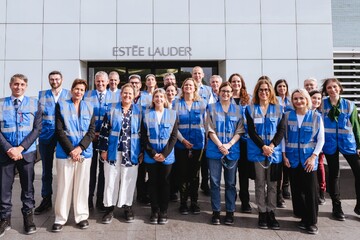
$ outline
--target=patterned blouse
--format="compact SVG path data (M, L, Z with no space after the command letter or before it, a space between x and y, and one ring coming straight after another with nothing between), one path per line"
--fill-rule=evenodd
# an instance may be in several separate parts
M129 167L134 165L131 161L131 124L132 110L132 106L125 115L123 108L122 111L122 126L120 134L119 139L118 151L120 151L122 155L122 159L121 164L126 167ZM108 139L111 129L111 124L110 120L107 115L108 114L105 114L100 132L99 139L99 149L107 149L108 147Z

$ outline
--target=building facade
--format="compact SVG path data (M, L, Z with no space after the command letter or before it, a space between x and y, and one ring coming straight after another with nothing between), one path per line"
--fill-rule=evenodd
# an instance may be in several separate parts
M46 0L0 0L0 97L10 95L8 84L11 76L16 73L23 73L29 77L28 95L36 96L39 90L48 88L47 74L53 70L59 70L64 74L65 87L69 88L76 77L87 78L92 85L93 73L100 69L110 70L115 69L121 74L123 83L127 75L141 71L145 68L147 72L155 71L159 80L164 71L174 71L179 77L182 71L187 72L195 65L203 65L208 67L207 76L216 73L227 79L234 71L243 75L250 93L259 76L267 75L274 81L281 78L288 80L291 89L302 86L304 79L310 76L320 79L333 75L333 45L331 0L178 0L174 1L166 0L64 0L60 1Z

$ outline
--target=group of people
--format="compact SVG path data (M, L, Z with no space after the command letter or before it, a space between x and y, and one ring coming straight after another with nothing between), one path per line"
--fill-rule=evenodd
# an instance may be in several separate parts
M275 216L276 207L284 207L283 197L289 198L291 192L294 216L301 218L298 228L317 235L318 204L323 204L326 186L332 200L333 207L332 216L337 220L346 220L341 206L339 186L339 152L344 155L354 172L357 201L354 211L360 215L360 122L355 104L341 97L342 87L336 78L325 79L320 93L315 79L304 80L304 89L295 89L290 96L287 82L283 79L277 81L274 87L269 77L263 75L259 78L252 94L248 93L243 76L234 72L225 83L219 75L210 76L210 87L203 84L204 72L198 65L192 69L192 77L184 80L180 89L176 84L175 74L170 73L164 74L164 88L158 88L155 75L149 73L145 78L146 89L141 91L142 84L140 75L130 75L127 83L119 89L120 78L117 72L96 72L95 77L95 90L87 91L87 81L83 79L74 79L70 90L62 89L63 77L59 71L53 71L48 76L51 89L39 92L38 99L24 96L28 81L25 75L17 74L10 79L11 96L0 100L0 177L2 186L0 192L0 237L11 227L11 199L15 168L19 172L25 234L32 234L36 232L32 214L40 214L52 208L52 173L54 150L56 154L55 164L57 171L57 192L54 206L55 221L52 227L52 232L60 232L67 221L71 205L73 205L75 221L80 229L89 228L88 215L94 207L93 200L96 188L96 208L104 213L101 222L108 225L113 220L115 207L124 209L125 222L134 222L133 200L137 189L137 199L151 205L150 224L166 224L168 220L167 210L170 199L176 201L180 193L179 213L184 214L199 214L201 210L198 200L199 187L211 197L212 216L211 223L215 225L221 224L221 206L220 183L223 170L225 185L225 212L224 224L231 226L234 222L235 203L237 198L235 174L239 173L241 212L251 213L249 189L249 179L255 179L255 197L259 215L258 228L280 229L280 225ZM39 138L39 150L42 162L42 202L35 208L33 180L37 138ZM324 155L328 161L329 175L327 186L325 182Z

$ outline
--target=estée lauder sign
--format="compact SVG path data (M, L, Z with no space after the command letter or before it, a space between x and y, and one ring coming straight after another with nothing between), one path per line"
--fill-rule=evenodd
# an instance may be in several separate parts
M127 57L146 56L152 56L150 57L157 56L155 57L162 56L192 56L190 47L146 47L135 45L131 46L112 47L114 48L112 50L113 56L122 57Z

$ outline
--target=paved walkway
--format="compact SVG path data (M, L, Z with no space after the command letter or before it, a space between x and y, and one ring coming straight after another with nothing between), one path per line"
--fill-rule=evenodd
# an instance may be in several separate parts
M89 221L91 226L86 230L79 230L74 223L72 211L70 214L69 221L64 227L63 231L59 233L52 233L51 228L54 221L54 214L52 210L43 215L35 216L35 222L37 226L37 233L28 236L23 233L23 227L21 211L20 192L19 179L15 180L13 193L13 200L12 229L6 232L4 237L0 240L33 239L45 239L43 240L68 239L74 240L83 239L104 239L108 240L113 239L144 239L148 240L157 239L204 239L208 240L213 239L217 240L222 239L284 239L288 240L297 239L344 239L348 240L360 238L360 218L353 211L355 200L343 200L343 209L347 217L346 221L341 222L330 219L331 207L331 202L327 197L327 204L320 207L318 223L319 230L319 234L315 236L307 234L299 230L296 226L298 219L292 217L291 201L286 200L287 209L277 209L277 217L280 223L281 230L263 230L257 228L257 213L254 201L253 181L251 181L251 203L254 209L252 214L235 213L235 223L232 227L223 225L215 226L210 224L211 213L210 198L200 193L200 204L202 211L200 215L192 215L182 216L177 211L178 203L170 203L168 215L169 215L169 223L165 225L149 225L150 207L134 204L135 215L136 219L134 223L126 224L122 217L122 210L118 209L115 212L115 218L111 224L105 225L101 223L102 214L95 211L91 213ZM41 163L36 163L35 189L37 206L41 200L40 192L41 186ZM237 211L240 207L240 203L237 201Z

